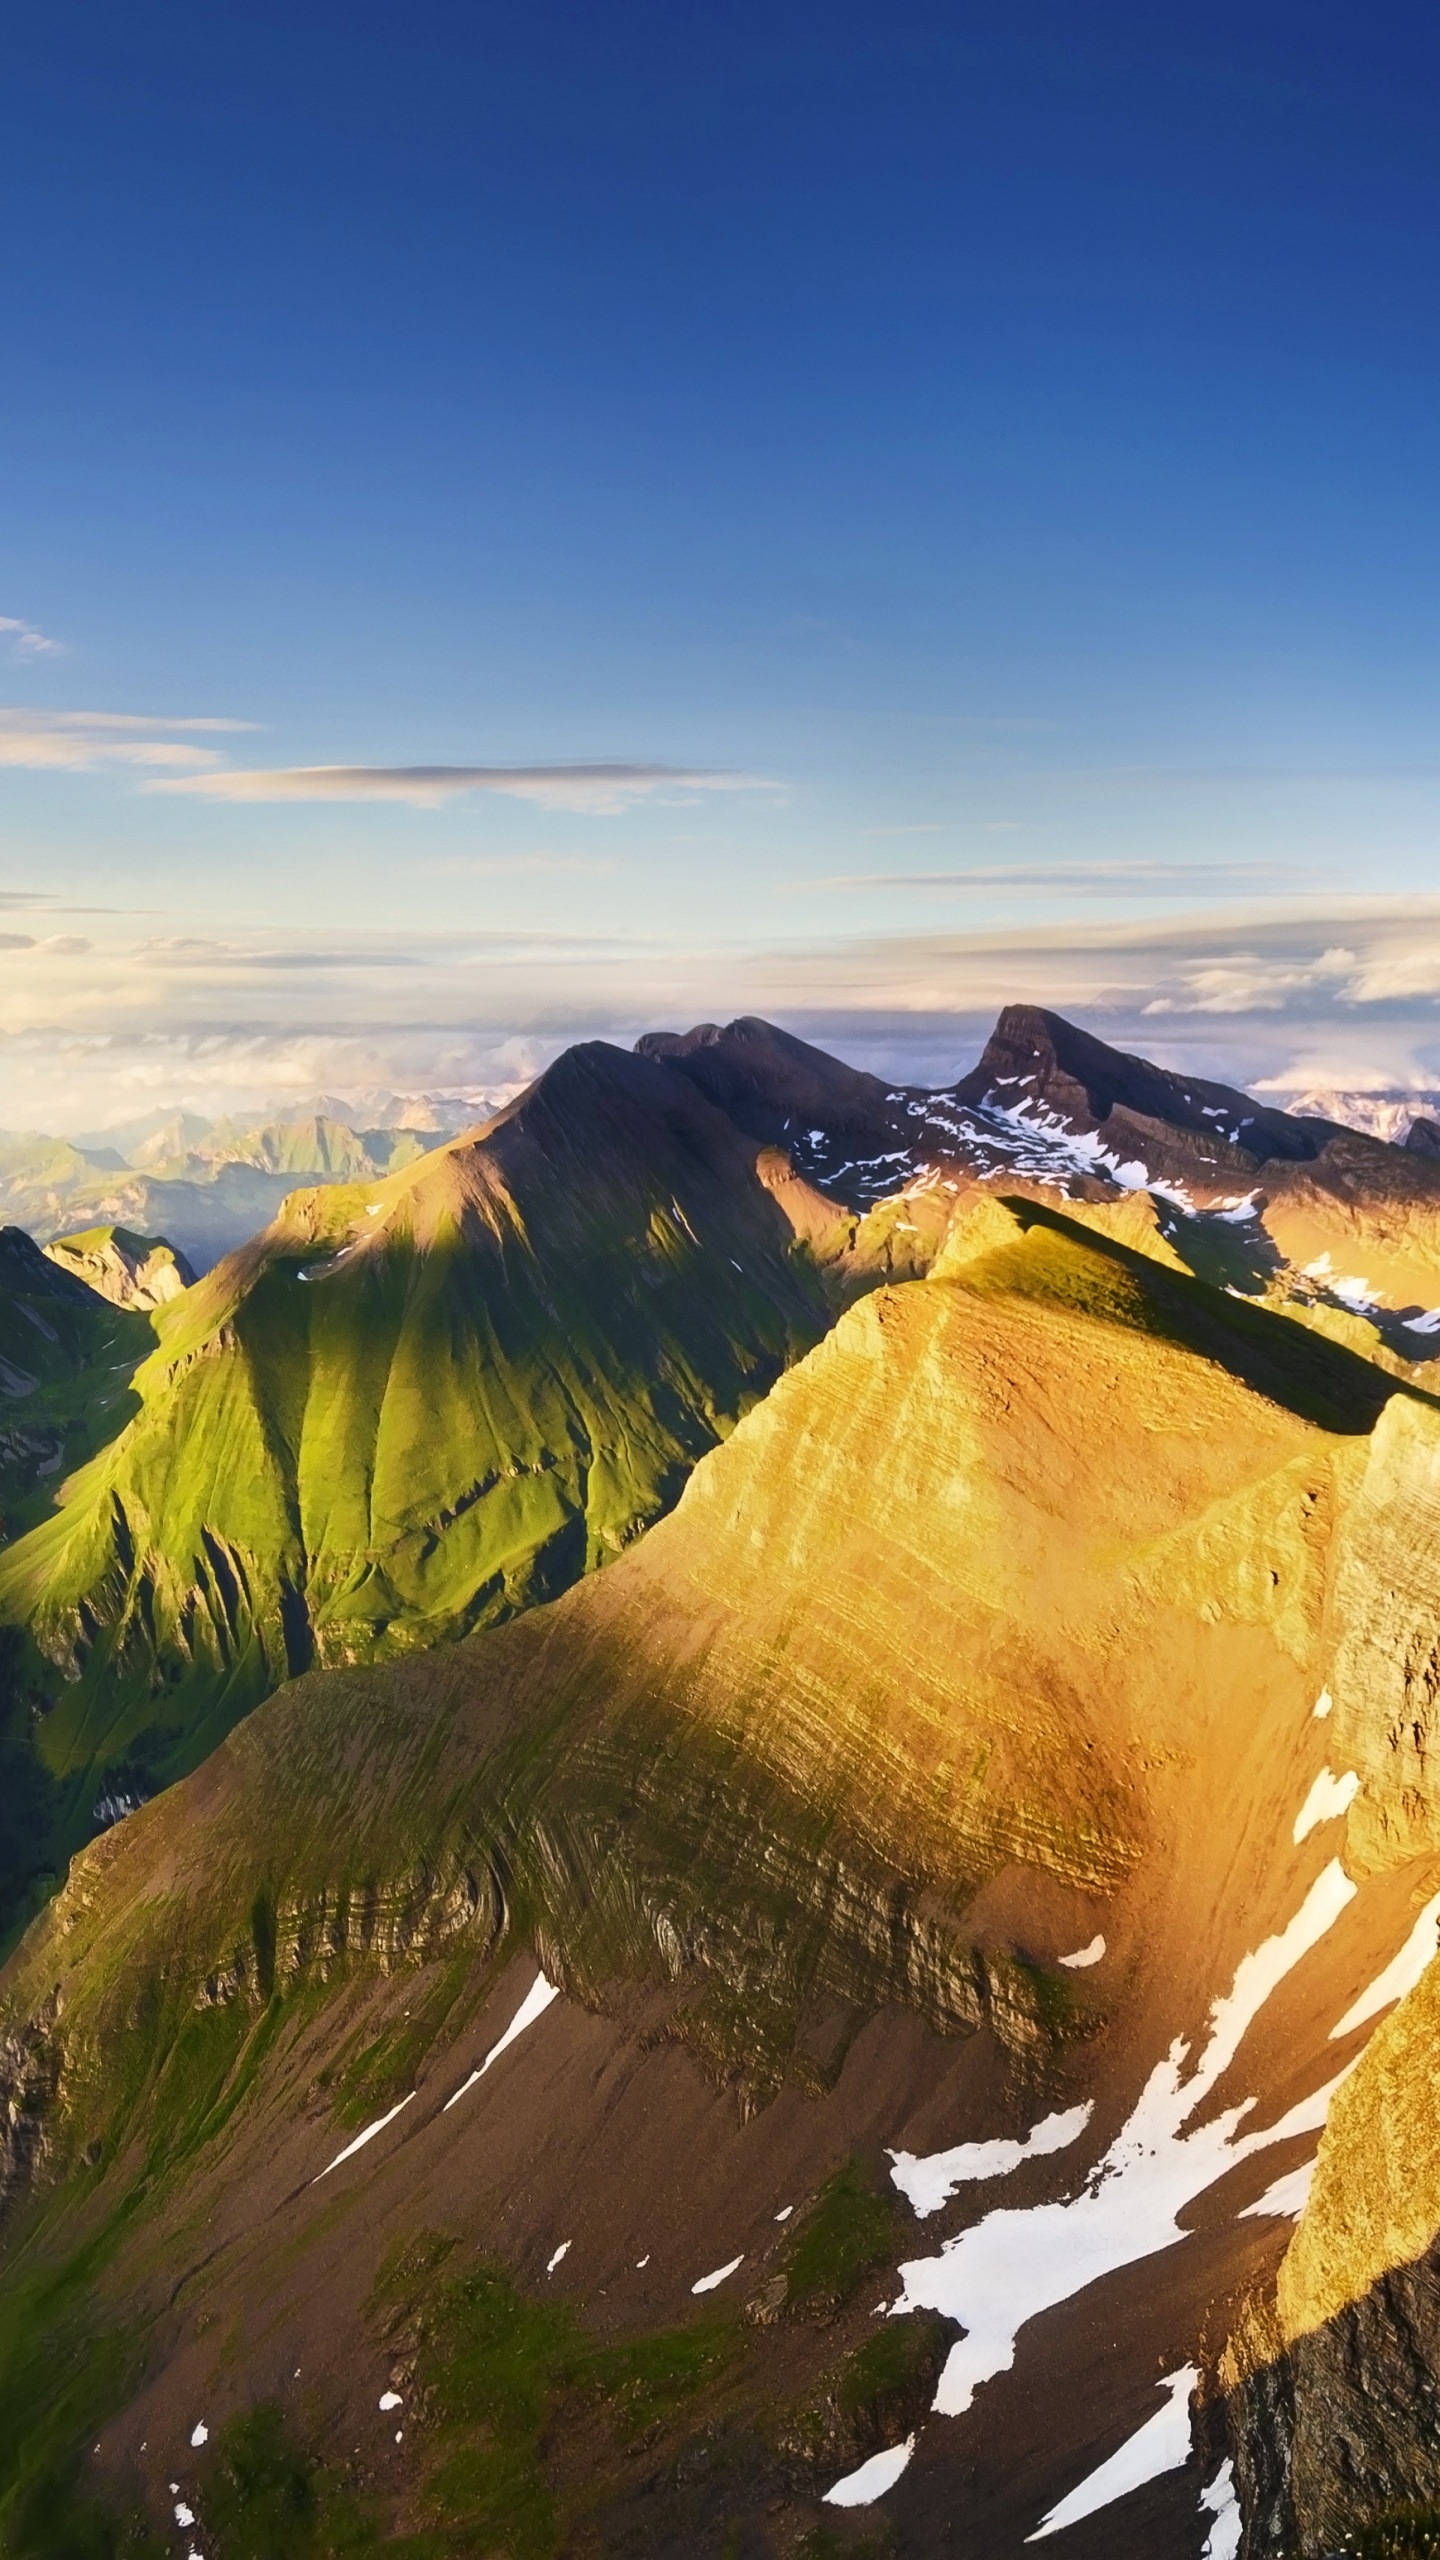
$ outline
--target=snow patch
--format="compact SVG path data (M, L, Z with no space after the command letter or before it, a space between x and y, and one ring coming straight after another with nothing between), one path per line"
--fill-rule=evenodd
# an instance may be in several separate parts
M774 2220L778 2223L783 2223L790 2218L794 2210L793 2206L788 2205L775 2213Z
M1361 1782L1358 1773L1351 1771L1337 1778L1325 1767L1315 1779L1292 1829L1294 1844L1299 1845L1312 1830L1323 1822L1337 1818L1345 1813L1359 1791Z
M900 2266L902 2289L893 2314L931 2308L962 2324L968 2333L951 2348L933 2405L939 2413L958 2416L971 2405L977 2387L1013 2365L1017 2334L1029 2320L1069 2299L1102 2276L1168 2248L1182 2238L1179 2213L1239 2161L1302 2132L1320 2130L1341 2074L1267 2128L1241 2135L1238 2128L1255 2103L1248 2099L1189 2132L1185 2131L1237 2053L1247 2029L1278 1985L1327 1932L1357 1892L1336 1859L1320 1874L1286 1928L1240 1960L1229 1994L1214 2001L1206 2043L1188 2080L1181 2077L1190 2046L1179 2036L1151 2073L1130 2115L1078 2196L1026 2209L997 2208L931 2255Z
M381 2412L389 2412L403 2405L402 2395L392 2390L388 2390L379 2397L378 2406Z
M416 2092L412 2091L383 2116L370 2124L333 2158L311 2183L316 2183L367 2145L394 2120L413 2099Z
M1409 1992L1416 1985L1440 1947L1440 1894L1424 1906L1405 1942L1395 1958L1349 2008L1331 2031L1331 2041L1345 2036Z
M1322 1720L1328 1717L1331 1712L1333 1703L1328 1687L1321 1690L1311 1713L1315 1719Z
M826 2494L822 2502L841 2507L857 2507L871 2504L887 2493L901 2477L913 2454L915 2439L913 2433L900 2444L872 2456L854 2471L838 2480Z
M1273 2182L1260 2198L1244 2209L1238 2218L1264 2218L1269 2216L1295 2218L1305 2209L1317 2162L1313 2158Z
M1102 1960L1106 1952L1106 1941L1103 1935L1097 1934L1084 1948L1059 1958L1059 1964L1071 1969L1089 1968Z
M1190 2398L1199 2379L1198 2368L1188 2365L1162 2380L1159 2387L1170 2395L1168 2403L1136 2431L1113 2454L1052 2509L1026 2541L1035 2543L1094 2513L1164 2473L1183 2466L1190 2456Z
M960 2184L1009 2174L1026 2159L1054 2153L1074 2142L1085 2129L1094 2107L1088 2101L1076 2108L1042 2118L1025 2138L1003 2138L960 2144L932 2155L915 2155L902 2151L890 2151L892 2183L904 2193L919 2219L939 2211Z
M542 1971L538 1976L509 2026L487 2053L484 2060L445 2104L441 2112L448 2112L485 2074L502 2053L537 2019L558 1995L558 1986L549 1983Z
M571 2240L567 2239L558 2246L547 2263L546 2274L552 2276L573 2245Z
M691 2289L692 2295L701 2295L712 2291L734 2274L743 2262L744 2252L729 2262L693 2283Z
M1440 1332L1440 1308L1429 1310L1414 1318L1402 1319L1406 1328L1424 1337Z
M208 2441L209 2433L208 2425L202 2421L197 2423L192 2432L190 2440L192 2448L198 2448L202 2446Z
M1243 2523L1234 2481L1233 2463L1227 2459L1209 2484L1202 2489L1200 2496L1201 2509L1215 2518L1202 2553L1202 2560L1237 2560L1243 2531Z
M191 2508L183 2500L176 2503L173 2510L176 2523L183 2529L193 2528L196 2519Z
M1353 1275L1333 1280L1330 1284L1331 1294L1339 1298L1356 1312L1371 1312L1379 1306L1378 1295L1363 1276Z

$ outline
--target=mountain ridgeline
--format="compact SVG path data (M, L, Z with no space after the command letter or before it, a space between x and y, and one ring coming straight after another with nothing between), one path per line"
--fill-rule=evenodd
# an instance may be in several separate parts
M571 1051L498 1118L385 1175L293 1194L269 1229L178 1297L95 1315L147 1344L114 1434L0 1558L12 1753L30 1838L7 1841L13 1911L71 1863L0 1975L0 2548L8 2560L197 2549L205 2560L843 2554L1014 2560L1042 2533L1070 2560L1320 2560L1354 2535L1399 2560L1440 2490L1427 2411L1440 2384L1431 1973L1440 1921L1440 1796L1428 1777L1440 1604L1440 1160L1127 1059L1052 1015L1010 1008L975 1071L943 1093L888 1087L757 1021Z

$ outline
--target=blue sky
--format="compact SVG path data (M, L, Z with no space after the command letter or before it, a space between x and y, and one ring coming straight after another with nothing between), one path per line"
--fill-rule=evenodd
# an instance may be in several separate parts
M1126 1042L1242 1075L1440 1080L1440 744L1436 737L1440 24L1416 8L1273 7L674 5L77 7L11 14L0 121L5 387L0 407L0 976L0 1120L53 1126L175 1098L210 1107L355 1084L493 1084L579 1033L756 1008L899 1072L948 1074L1010 994L1058 1003Z

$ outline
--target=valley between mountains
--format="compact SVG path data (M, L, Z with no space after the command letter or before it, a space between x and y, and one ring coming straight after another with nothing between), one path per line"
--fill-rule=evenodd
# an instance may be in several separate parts
M756 1020L573 1050L489 1123L287 1197L268 1227L200 1276L127 1228L0 1240L4 1916L11 1950L0 1984L0 2552L251 2560L330 2555L889 2554L1187 2560L1423 2552L1440 2529L1440 1966L1440 1156L1127 1058L1053 1015L1012 1007L973 1072L942 1093L890 1088Z

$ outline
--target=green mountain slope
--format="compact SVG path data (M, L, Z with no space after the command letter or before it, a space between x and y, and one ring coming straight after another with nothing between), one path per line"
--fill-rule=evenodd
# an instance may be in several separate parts
M155 1319L161 1345L135 1379L142 1409L117 1443L73 1482L62 1509L0 1559L0 1620L26 1634L21 1690L60 1809L51 1845L57 1861L92 1831L99 1799L150 1792L196 1762L275 1683L303 1669L427 1645L512 1614L615 1555L676 1496L690 1467L817 1337L834 1312L818 1266L759 1177L756 1146L670 1069L597 1046L573 1051L492 1126L379 1183L295 1194L274 1226Z

